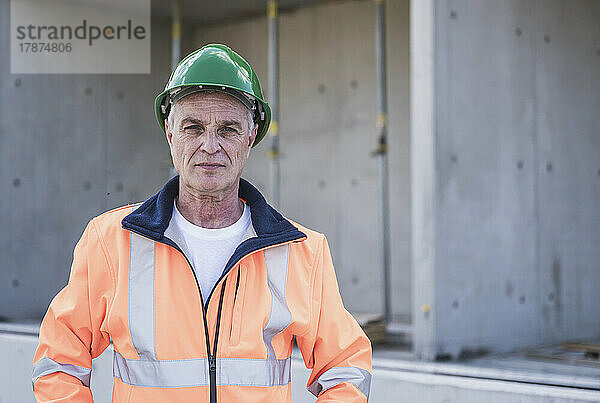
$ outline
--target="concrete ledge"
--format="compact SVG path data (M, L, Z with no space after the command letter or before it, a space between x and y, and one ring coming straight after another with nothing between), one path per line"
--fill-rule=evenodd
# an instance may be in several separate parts
M491 369L486 372L479 368L471 368L457 364L423 363L399 359L395 360L375 357L374 362L374 377L371 390L370 402L413 402L426 403L451 402L470 403L493 402L507 402L536 403L547 402L560 403L600 402L600 391L588 390L572 387L563 387L504 380L475 378L473 374L484 376L509 376L500 370ZM31 375L33 355L38 342L37 336L18 333L10 333L4 330L0 333L0 354L2 361L0 368L0 402L5 403L17 402L22 403L34 402L31 384ZM93 361L93 372L91 386L95 402L110 402L112 390L112 349L108 348L102 355ZM306 384L310 371L305 368L299 352L295 350L292 362L292 395L295 403L315 402L315 398L306 389Z
M497 368L469 363L452 363L424 362L378 358L374 358L374 368L399 372L444 375L477 379L509 381L513 383L533 384L574 388L592 389L600 391L600 377L594 376L586 376L571 374L567 375L548 371L548 365L539 362L538 368L524 369L509 369Z

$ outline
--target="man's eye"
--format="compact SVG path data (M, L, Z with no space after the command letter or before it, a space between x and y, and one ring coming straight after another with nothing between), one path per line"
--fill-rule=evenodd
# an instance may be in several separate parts
M222 127L220 130L220 132L228 134L232 134L237 133L237 130L231 127Z
M184 127L184 130L203 130L203 127L199 125L191 125Z

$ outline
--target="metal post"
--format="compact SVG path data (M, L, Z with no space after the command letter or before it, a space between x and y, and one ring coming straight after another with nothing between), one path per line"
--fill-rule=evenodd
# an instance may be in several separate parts
M387 135L387 110L386 49L385 0L374 0L376 9L375 18L376 29L375 34L377 80L377 112L378 146L374 153L380 158L381 211L382 251L383 291L384 303L384 319L386 323L390 323L392 314L391 301L390 248L390 236L388 172Z
M270 177L271 203L278 209L280 202L280 172L279 149L278 124L279 122L279 105L278 101L279 95L279 66L278 61L279 57L278 36L278 4L276 0L267 0L267 6L268 28L268 54L269 76L269 102L271 110L271 122L269 132L271 139L271 146L268 154L271 160L270 169Z
M171 0L172 31L171 29L172 41L172 69L170 70L174 71L179 62L181 58L181 6L182 0ZM169 177L175 177L178 173L173 165L171 166L169 174Z
M179 62L181 58L181 0L171 0L172 16L172 70L174 70Z

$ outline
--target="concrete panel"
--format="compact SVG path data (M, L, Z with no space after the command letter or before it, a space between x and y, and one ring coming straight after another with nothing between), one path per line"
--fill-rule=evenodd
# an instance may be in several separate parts
M438 353L448 353L454 356L474 350L507 350L518 346L535 344L539 339L539 329L531 326L539 316L536 252L534 122L534 35L535 21L532 2L515 1L473 1L437 2L436 17L436 157L437 161L436 264L436 328ZM455 325L468 322L468 327Z
M325 233L330 243L341 289L347 308L356 311L380 311L382 307L378 212L379 185L377 160L369 155L375 147L375 93L374 4L368 1L336 1L283 13L280 17L280 39L281 111L280 133L282 178L281 201L283 213L309 227ZM391 204L393 311L397 317L408 318L411 310L409 241L410 237L410 202L408 114L408 1L387 2L388 36L390 184ZM235 48L254 65L264 85L267 81L267 40L266 17L243 21L198 28L195 35L197 47L210 42L223 42ZM269 161L267 155L269 138L255 149L244 174L268 196Z
M436 1L435 90L436 163L435 272L434 277L436 350L438 355L461 356L493 351L508 351L529 346L574 339L596 338L600 332L600 325L594 310L600 300L599 250L595 244L600 235L600 182L598 178L600 147L599 125L597 121L600 75L598 52L600 3L592 1L457 1Z
M597 308L600 301L600 249L597 244L600 237L600 122L598 116L600 104L600 1L561 1L541 2L538 8L537 51L536 55L537 141L539 156L536 169L539 177L538 191L540 303L542 311L540 326L544 342L553 342L569 339L597 338L600 333Z
M169 173L168 149L153 115L153 98L164 85L169 73L169 26L154 22L152 26L152 74L134 75L10 75L9 57L0 58L0 193L4 197L0 207L0 227L7 229L0 234L0 246L4 252L0 264L0 318L8 319L39 318L44 314L50 300L67 281L74 245L90 217L117 206L145 199L165 182ZM9 55L9 0L0 0L0 53Z

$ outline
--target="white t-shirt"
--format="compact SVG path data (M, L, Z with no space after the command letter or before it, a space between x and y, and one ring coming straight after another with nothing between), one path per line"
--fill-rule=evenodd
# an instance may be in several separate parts
M187 256L191 261L205 302L222 273L228 261L237 247L241 242L251 223L250 209L244 204L244 210L242 216L234 223L228 227L216 229L208 229L195 225L182 216L174 203L172 220L179 229L187 245L187 249L192 256Z

